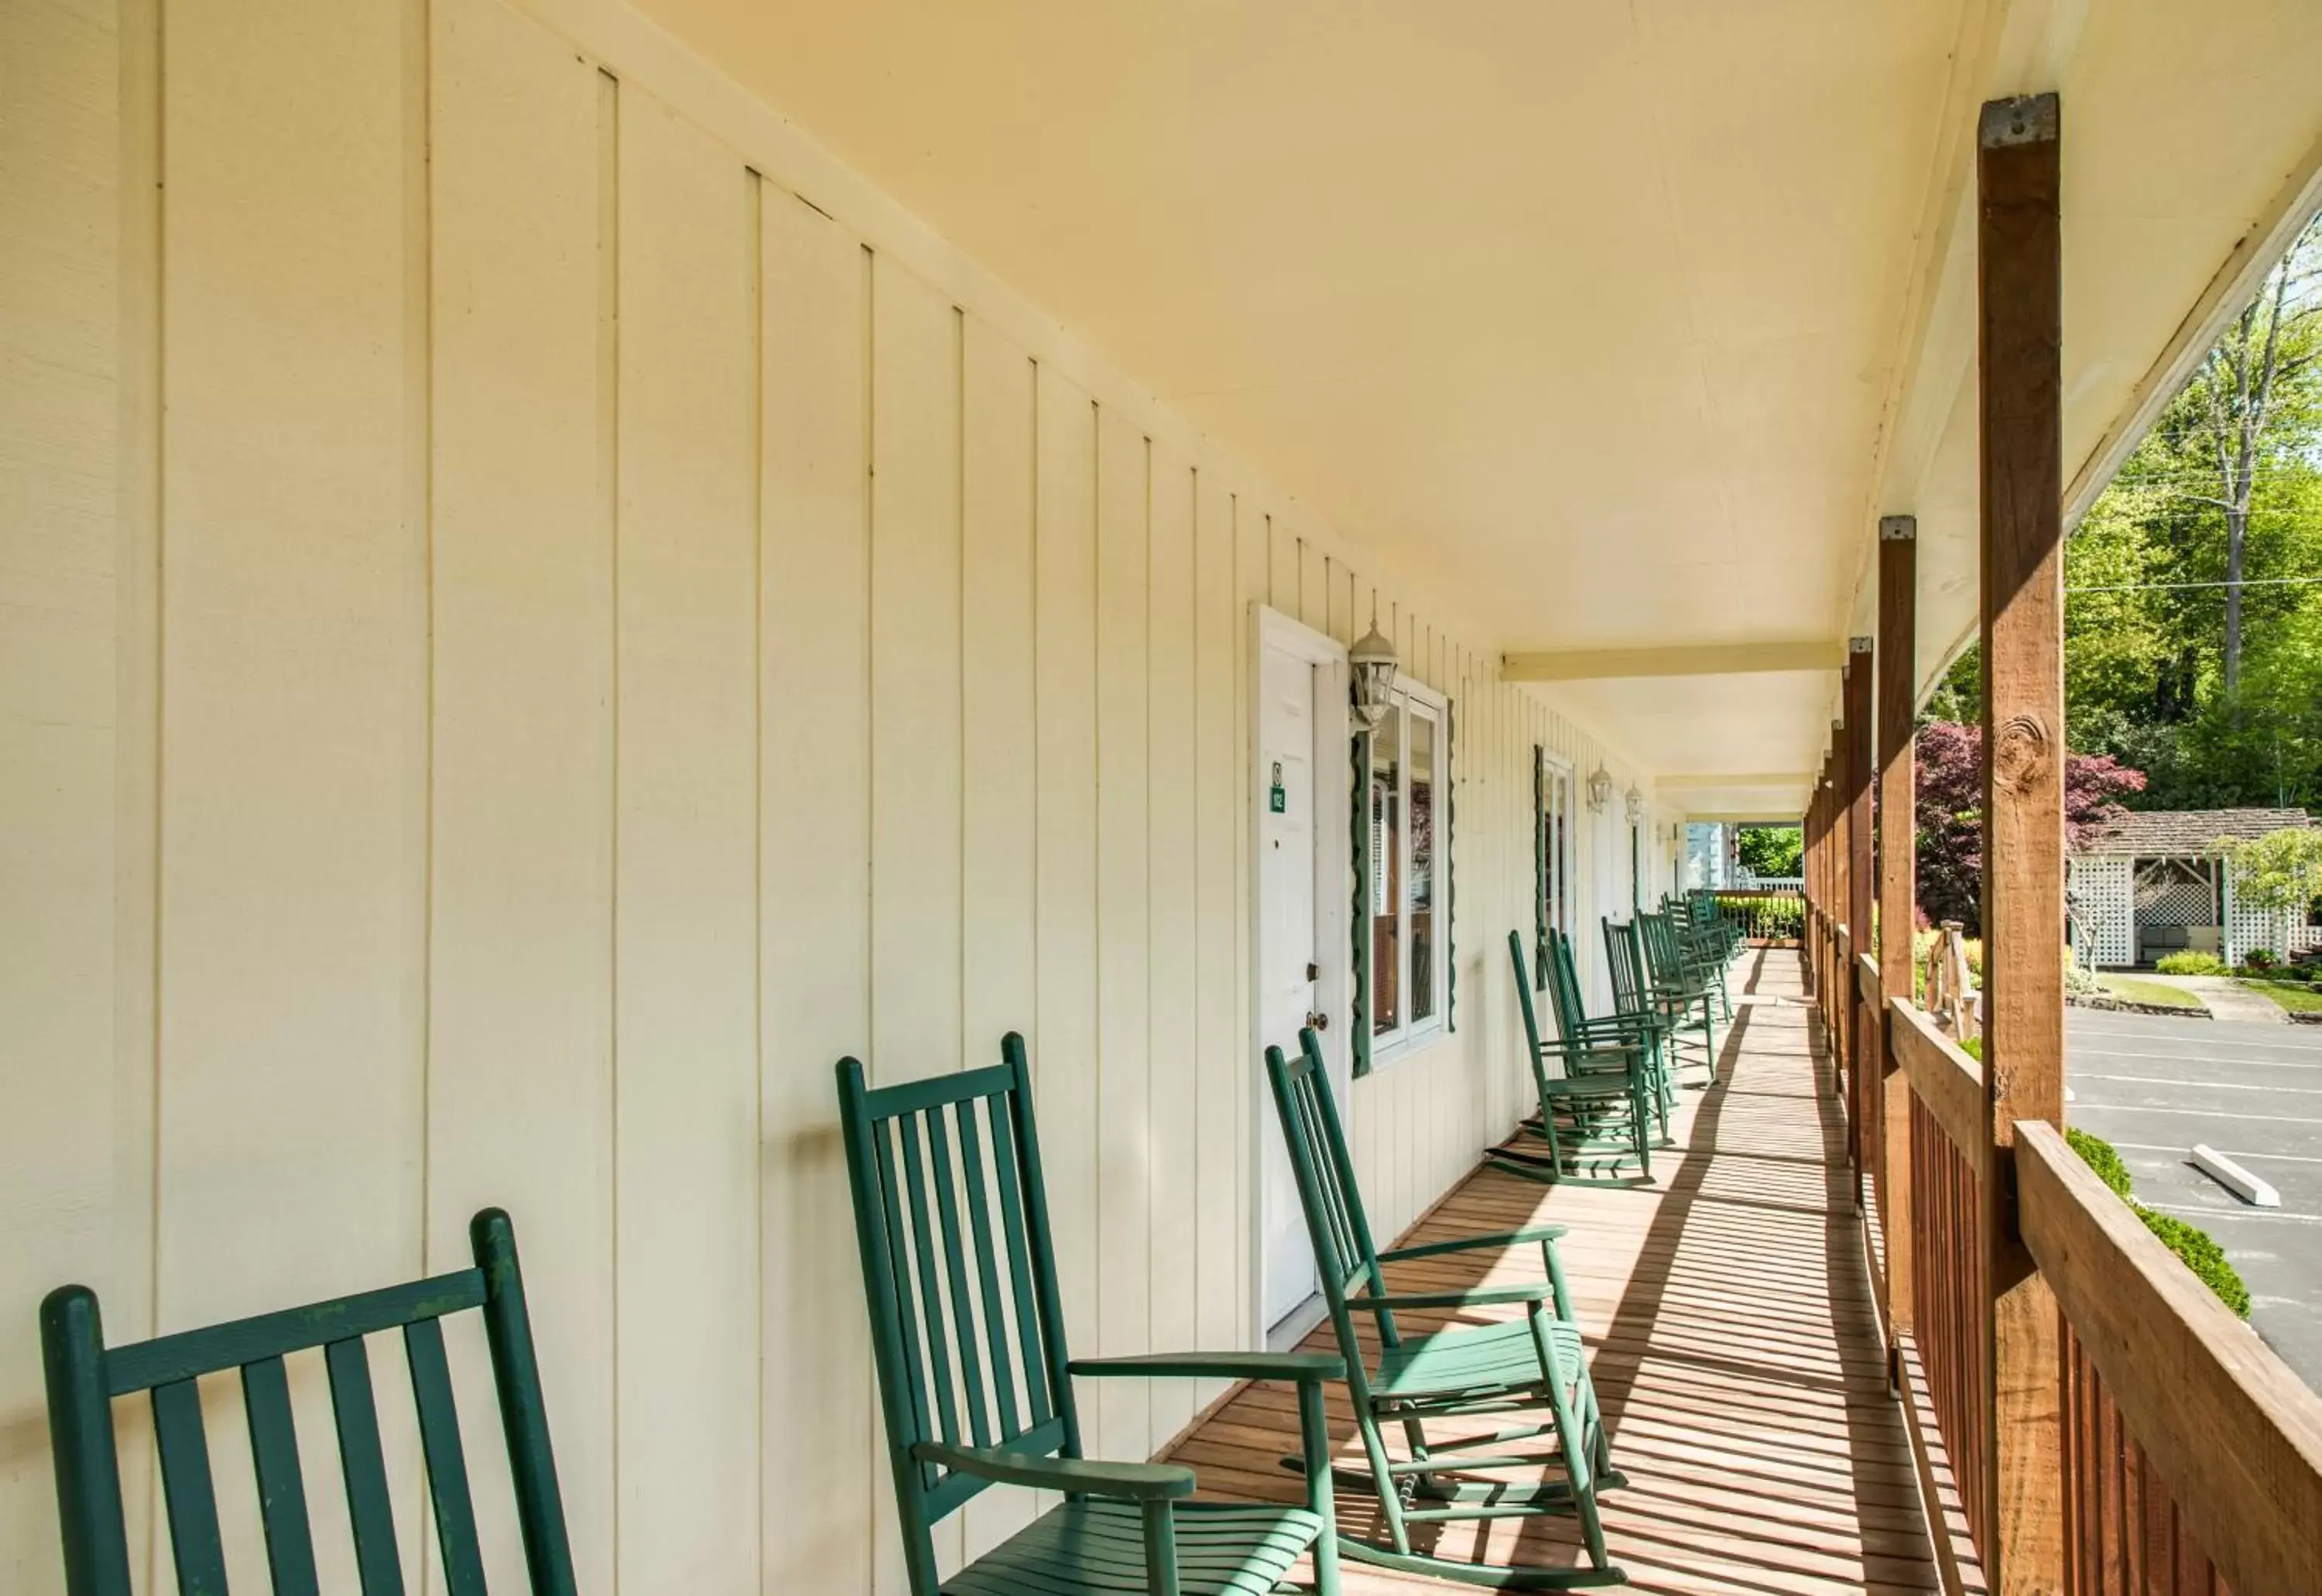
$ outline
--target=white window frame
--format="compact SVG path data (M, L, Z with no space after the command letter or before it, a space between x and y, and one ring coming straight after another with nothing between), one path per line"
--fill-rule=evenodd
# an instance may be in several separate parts
M1536 990L1545 990L1544 954L1549 929L1560 930L1570 939L1577 915L1573 875L1577 778L1576 764L1542 743L1534 745L1541 783L1537 796L1534 912L1536 924L1534 982Z
M1409 977L1412 944L1410 930L1411 864L1413 838L1409 798L1411 771L1408 726L1414 709L1431 720L1436 729L1433 743L1433 858L1431 865L1436 928L1431 1012L1424 1020L1405 1019L1394 1031L1371 1031L1369 1059L1373 1072L1393 1060L1432 1044L1447 1032L1450 993L1450 902L1446 889L1451 846L1451 758L1449 697L1408 676L1397 675L1389 701L1405 713L1389 718L1402 730L1403 744L1397 751L1399 814L1403 816L1396 875L1403 894L1396 911L1403 928L1396 940L1398 964L1395 990L1407 1015L1412 993ZM1367 795L1376 737L1384 734L1385 723L1366 745L1365 790ZM1375 968L1369 984L1370 1011L1364 1023L1375 1026L1377 984ZM1375 951L1376 939L1367 917L1367 947ZM1375 835L1366 834L1360 844L1367 852L1375 846Z

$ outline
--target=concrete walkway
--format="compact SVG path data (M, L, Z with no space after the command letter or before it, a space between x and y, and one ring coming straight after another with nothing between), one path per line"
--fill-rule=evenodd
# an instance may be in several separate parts
M2178 976L2138 971L2133 979L2171 987L2193 994L2220 1020L2264 1025L2283 1025L2289 1023L2284 1010L2269 998L2244 989L2228 978L2214 976Z

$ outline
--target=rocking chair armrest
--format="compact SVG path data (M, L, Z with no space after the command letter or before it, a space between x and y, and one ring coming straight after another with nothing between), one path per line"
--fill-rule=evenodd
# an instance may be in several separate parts
M1215 1378L1258 1381L1293 1381L1302 1383L1345 1379L1345 1360L1338 1354L1305 1353L1195 1352L1070 1360L1066 1372L1074 1376L1100 1377L1129 1376L1146 1378Z
M1183 1464L1128 1463L1057 1457L1000 1449L954 1446L935 1442L919 1442L910 1448L914 1461L1002 1483L1147 1501L1190 1496L1196 1487L1195 1472Z
M1545 1225L1512 1232L1467 1236L1440 1242L1422 1244L1380 1253L1378 1256L1381 1263L1405 1261L1483 1248L1501 1249L1535 1242L1553 1242L1567 1234L1567 1226Z
M1348 1299L1348 1309L1358 1311L1443 1309L1510 1304L1539 1304L1555 1296L1554 1283L1549 1280L1477 1287L1454 1291Z

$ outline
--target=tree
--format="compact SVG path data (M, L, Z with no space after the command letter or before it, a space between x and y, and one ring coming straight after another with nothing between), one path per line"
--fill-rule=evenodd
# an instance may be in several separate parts
M1801 871L1803 843L1801 828L1796 825L1742 826L1735 840L1739 864L1758 878L1787 878L1798 876Z
M2312 219L2267 276L2260 290L2226 328L2186 389L2186 435L2213 470L2213 480L2185 488L2186 497L2222 511L2226 527L2223 688L2228 699L2236 696L2242 681L2244 605L2248 531L2258 475L2276 463L2279 440L2274 424L2277 399L2292 397L2297 380L2317 354L2315 323L2322 305L2322 217Z
M2317 899L2322 899L2322 828L2284 828L2255 839L2218 839L2217 847L2231 862L2235 871L2235 891L2238 899L2253 907L2304 912Z
M2115 756L2150 779L2138 807L2159 808L2322 805L2322 223L2311 223L2235 317L2079 524L2065 549L2068 745ZM1943 718L1973 719L1973 698L1928 707Z
M1983 838L1981 729L1958 721L1934 721L1920 728L1916 740L1917 862L1919 907L1930 921L1958 920L1973 935L1980 935ZM2070 754L2065 778L2065 829L2068 848L2081 848L2125 815L2119 798L2144 789L2145 776L2108 755Z

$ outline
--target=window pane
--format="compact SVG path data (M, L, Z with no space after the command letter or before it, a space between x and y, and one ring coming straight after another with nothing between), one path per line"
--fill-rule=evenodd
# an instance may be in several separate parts
M1409 1008L1412 1020L1430 1018L1437 1011L1433 909L1436 851L1434 822L1436 723L1431 716L1415 712L1409 715L1409 816L1410 849L1409 898L1410 980Z
M1404 711L1399 704L1391 707L1371 740L1370 813L1371 819L1370 860L1372 932L1372 1011L1375 1035L1397 1030L1403 1021L1400 990L1401 964L1397 907L1402 898L1403 819L1401 810L1401 752Z

